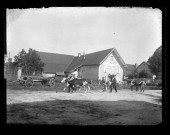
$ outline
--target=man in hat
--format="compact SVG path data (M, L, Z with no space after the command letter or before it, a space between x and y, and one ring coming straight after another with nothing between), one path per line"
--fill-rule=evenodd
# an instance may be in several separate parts
M110 92L111 93L112 92L112 88L116 89L115 90L115 92L117 92L117 88L116 84L117 82L115 77L114 75L112 79L111 77L111 79Z

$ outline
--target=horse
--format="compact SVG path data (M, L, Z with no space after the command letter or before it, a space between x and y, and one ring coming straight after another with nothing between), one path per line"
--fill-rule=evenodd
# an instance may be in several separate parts
M63 83L67 83L68 88L70 93L71 93L71 88L73 93L73 90L76 90L77 87L80 87L79 92L81 88L82 87L86 88L86 91L84 92L89 92L90 90L91 81L85 80L87 79L75 78L71 79L67 78L62 78L64 79L60 82Z

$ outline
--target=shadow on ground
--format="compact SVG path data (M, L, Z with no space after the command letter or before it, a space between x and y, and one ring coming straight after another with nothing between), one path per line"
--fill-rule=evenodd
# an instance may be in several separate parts
M156 98L161 98L161 96L152 95L152 94L141 93L137 93L135 94L139 94L148 96Z
M7 105L7 123L20 124L36 124L40 125L43 124L70 125L155 125L161 123L162 119L162 110L161 106L141 101L128 101L124 100L120 101L92 101L72 100L56 100L52 101L44 101L40 102L24 103Z

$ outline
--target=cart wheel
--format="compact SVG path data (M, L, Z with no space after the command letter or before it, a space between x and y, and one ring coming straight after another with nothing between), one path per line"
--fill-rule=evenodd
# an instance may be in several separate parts
M32 88L31 87L33 86L34 82L31 80L27 80L26 83L26 87Z
M55 78L54 80L53 78L49 80L49 83L50 87L54 87L55 85Z

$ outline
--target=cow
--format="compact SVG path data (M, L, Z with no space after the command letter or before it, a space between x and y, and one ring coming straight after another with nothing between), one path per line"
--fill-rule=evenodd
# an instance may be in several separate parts
M61 81L61 83L66 83L66 87L64 87L63 91L65 91L67 87L68 89L69 86L68 81L72 80L73 79L75 78L73 76L69 76L66 78L65 76Z
M70 93L72 93L74 89L75 91L77 87L80 87L79 92L81 88L82 87L86 88L86 90L85 92L89 92L90 90L91 81L85 80L87 79L75 78L71 79L67 78L62 78L64 79L60 82L63 83L67 83L68 88ZM72 92L71 90L72 88Z
M140 87L142 93L143 91L144 93L144 86L146 85L145 81L141 80L143 81L136 80L132 80L130 86L131 84L131 91L133 91L133 87L136 87L136 90L137 92Z
M141 89L141 92L144 92L144 88L146 84L145 81L141 81L139 84Z

